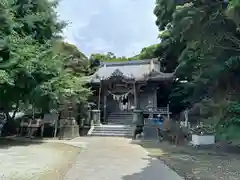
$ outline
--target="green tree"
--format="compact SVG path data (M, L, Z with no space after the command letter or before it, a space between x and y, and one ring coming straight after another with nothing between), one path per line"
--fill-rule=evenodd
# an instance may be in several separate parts
M127 58L123 56L124 57L117 57L114 53L110 52L107 53L103 54L98 53L92 54L91 54L89 59L90 63L90 68L92 72L95 72L98 67L100 66L101 62L112 62L127 61L132 59Z
M92 73L96 71L96 70L100 65L102 61L106 60L106 55L97 53L98 54L91 54L89 59L90 63L90 67L92 71Z
M194 1L190 0L180 1L173 1L157 0L156 7L154 12L157 17L157 24L159 28L163 32L160 36L162 39L157 53L166 71L171 70L175 72L176 78L171 95L172 105L175 105L175 112L179 113L187 107L191 108L196 104L201 104L206 107L206 100L210 104L226 104L230 106L228 101L239 101L239 95L236 93L239 89L239 65L239 45L240 40L239 27L239 20L240 6L239 2L234 0L224 1L213 0L213 1L198 0ZM232 123L231 117L226 113L221 110L217 112L209 104L209 110L213 112L212 116L219 116L218 119L222 118ZM174 58L169 58L172 54Z
M91 72L90 66L90 62L88 58L80 51L77 48L77 47L71 44L61 41L56 41L54 44L54 48L57 54L58 54L65 58L65 60L64 65L65 63L65 68L76 75L80 76L83 75L89 75Z
M129 58L131 60L140 60L149 59L156 58L158 57L156 51L159 45L160 44L155 44L148 47L144 47L139 54L133 57Z
M46 111L50 109L50 106L56 105L62 98L74 95L76 100L85 101L90 92L84 85L85 83L75 74L66 70L66 54L57 53L53 47L54 43L58 38L63 26L65 23L57 21L57 17L54 8L56 4L46 0L38 0L34 1L28 0L18 0L6 1L2 0L0 3L1 20L0 29L0 86L0 110L7 114L8 119L14 118L9 116L11 111L15 112L20 108L21 104L33 106ZM73 53L72 56L76 56L73 51L69 51L69 54Z
M58 38L59 34L66 25L66 23L62 21L58 21L57 18L57 14L55 11L55 9L58 3L54 0L53 1L39 0L12 0L8 3L11 3L12 12L15 18L14 29L16 31L21 35L26 36L24 35L29 35L39 42L41 43L45 43L45 42L54 38Z

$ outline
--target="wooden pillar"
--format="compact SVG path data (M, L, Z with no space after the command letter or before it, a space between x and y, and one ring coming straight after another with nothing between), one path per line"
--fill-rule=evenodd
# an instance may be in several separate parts
M98 97L98 110L100 110L101 98L102 85L102 81L100 80L99 92Z
M153 91L154 95L153 93L153 107L156 108L157 108L157 88L158 87L154 86Z
M107 118L107 93L105 88L104 91L104 100L103 98L104 104L104 111L103 112L104 122L106 122Z
M139 107L139 101L138 94L139 96L138 86L135 81L133 85L134 89L134 103L135 109L138 109Z

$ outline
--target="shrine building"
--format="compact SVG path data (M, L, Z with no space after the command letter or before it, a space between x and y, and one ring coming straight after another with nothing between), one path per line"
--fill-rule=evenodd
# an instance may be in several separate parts
M144 112L145 116L149 116L149 114L160 114L158 113L168 114L169 111L168 102L167 100L161 97L161 92L163 92L168 84L173 80L173 73L164 73L160 71L160 63L158 59L150 59L146 60L139 60L115 62L103 62L98 69L93 75L89 77L89 83L94 93L90 101L94 102L101 113L101 123L106 124L122 124L129 125L132 123L132 119L127 117L131 115L134 109L139 109ZM161 99L164 99L162 102Z

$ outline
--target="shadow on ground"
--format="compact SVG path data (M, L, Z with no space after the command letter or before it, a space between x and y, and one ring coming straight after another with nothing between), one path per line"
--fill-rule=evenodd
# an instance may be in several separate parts
M5 138L0 138L0 149L5 149L10 148L16 146L27 146L35 144L41 144L44 142L40 141L37 141L29 139L19 139L15 138L17 139Z
M181 180L181 178L174 172L170 170L167 166L162 163L160 163L158 159L148 158L147 158L143 160L145 160L149 161L148 165L139 172L135 173L131 175L127 175L122 177L122 180L161 180Z
M227 153L236 154L240 154L240 148L236 146L232 146L224 147L223 146L219 147L214 146L210 147L205 146L199 147L194 147L190 145L186 144L180 145L174 145L167 142L146 141L140 141L136 144L138 144L144 148L149 150L152 151L157 150L159 153L159 150L162 150L162 152L167 153L174 153L190 155L202 155L221 156L226 156L229 154ZM152 155L155 157L158 157L159 155L158 153L156 156ZM149 152L151 153L150 154L155 154L153 153Z
M163 162L186 180L217 180L222 179L235 180L239 180L239 176L240 166L239 167L240 161L240 155L236 153L239 148L229 151L234 153L230 153L224 149L218 148L220 149L210 148L196 148L186 145L178 146L172 145L166 142L157 143L157 142L150 141L146 142L142 141L138 143L140 145L148 151L150 156L154 157L158 159Z

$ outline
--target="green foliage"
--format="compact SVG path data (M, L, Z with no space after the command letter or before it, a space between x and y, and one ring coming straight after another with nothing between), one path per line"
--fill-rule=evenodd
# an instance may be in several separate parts
M92 73L96 71L96 69L100 66L101 62L116 62L123 61L127 61L131 60L125 57L116 57L114 53L110 52L109 52L105 54L102 54L98 53L92 54L91 55L89 59L90 63L90 68Z
M166 26L170 23L171 23L172 18L172 14L174 13L176 6L175 0L167 0L169 1L163 0L156 0L156 6L154 10L154 14L157 16L156 24L159 28L159 30L164 30Z
M239 107L239 94L237 93L240 89L239 83L240 77L239 71L240 66L239 62L240 52L240 35L239 31L240 3L238 0L221 1L215 0L211 1L195 0L170 1L164 0L156 0L156 6L154 12L157 17L156 23L160 31L161 42L155 52L158 58L161 59L162 71L167 72L175 72L176 80L173 84L172 91L170 95L170 101L173 113L179 113L186 108L192 108L196 103L204 105L204 99L209 99L214 105L207 105L208 111L208 121L213 121L213 119L219 119L216 122L218 132L222 137L233 138L240 137L235 131L239 131L240 124ZM226 104L221 108L220 104ZM218 103L218 108L215 107Z
M159 45L157 44L153 44L155 45L152 45L148 47L143 48L139 54L131 58L128 59L132 60L141 60L148 59L157 58L156 51Z
M60 41L61 48L55 48L55 43L65 23L57 20L57 15L54 9L57 3L46 0L9 0L11 1L0 0L0 21L1 19L0 29L0 110L6 113L8 118L11 111L16 111L20 108L27 108L30 106L47 111L56 106L60 101L73 95L77 101L82 102L86 101L91 91L85 87L85 82L81 81L81 76L88 73L88 67L87 58L73 46ZM72 68L76 59L86 65L77 70ZM73 69L70 72L69 67Z
M37 0L12 0L11 8L13 9L12 13L14 14L15 20L14 24L15 28L14 29L21 35L29 35L36 40L44 44L46 40L49 40L58 37L59 34L66 25L66 23L57 20L57 13L56 13L54 8L55 8L57 4L55 1Z
M143 48L139 54L135 56L131 57L128 58L123 56L124 57L116 57L115 53L109 52L105 54L98 54L100 53L95 54L91 54L90 59L89 57L90 63L90 69L93 71L95 71L98 66L99 66L101 62L122 62L127 61L140 60L156 58L157 56L155 52L158 46L158 44L154 45L152 45L148 47Z
M73 73L78 76L84 75L88 75L91 73L90 64L88 58L81 52L77 49L77 47L71 44L61 41L56 41L54 44L54 49L56 53L64 58L64 61L65 67L68 71Z
M217 139L222 140L233 140L235 141L239 139L240 137L240 132L239 134L240 128L240 103L237 101L231 101L226 109L226 110L218 123L216 127L217 133Z
M100 53L93 54L90 56L90 60L92 64L100 64L100 62L111 62L124 61L128 61L128 58L124 57L116 57L114 53L110 52L109 52L105 54L98 54Z

